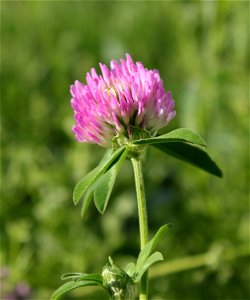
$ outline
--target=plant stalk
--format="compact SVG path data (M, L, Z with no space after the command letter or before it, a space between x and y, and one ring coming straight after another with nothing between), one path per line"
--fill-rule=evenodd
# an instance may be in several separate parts
M140 241L140 245L141 251L144 246L145 246L148 241L148 227L147 212L146 201L144 184L142 168L142 163L140 158L131 158L131 161L133 166L135 181L138 209L139 223ZM140 295L139 299L142 300L147 300L148 298L148 272L145 272L141 279L140 286Z

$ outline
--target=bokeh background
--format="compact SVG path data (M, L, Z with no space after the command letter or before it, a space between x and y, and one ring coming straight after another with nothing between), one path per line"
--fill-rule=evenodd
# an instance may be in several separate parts
M39 300L48 299L53 291L61 284L60 274L72 271L89 272L100 272L109 255L122 267L137 256L139 246L136 202L131 164L126 162L120 174L106 212L102 217L92 205L86 220L80 219L80 206L74 207L72 200L72 190L77 181L97 164L104 151L101 147L76 142L71 131L74 122L70 102L69 86L76 80L85 81L85 74L92 67L98 68L99 61L109 64L110 59L124 57L126 52L130 53L135 61L142 61L146 68L158 68L167 89L173 92L177 114L166 131L181 127L191 128L205 138L209 146L209 152L224 171L224 179L218 179L173 158L165 156L156 150L149 150L145 164L145 176L151 236L163 224L171 222L175 225L159 247L169 265L159 264L152 269L150 299L193 299L249 299L249 222L248 183L249 179L248 140L249 113L248 108L249 45L248 34L249 10L247 1L120 1L1 1L1 115L2 119L1 170L1 278L2 284L1 299L26 299ZM67 294L63 299L108 299L102 291L92 288L83 288ZM196 256L202 253L209 253L204 257Z

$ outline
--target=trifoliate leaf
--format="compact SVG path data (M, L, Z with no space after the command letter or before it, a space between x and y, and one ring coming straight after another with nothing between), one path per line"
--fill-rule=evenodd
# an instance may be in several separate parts
M100 176L107 172L117 161L125 150L125 147L122 147L113 152L109 157L102 162L93 170L87 175L80 180L76 185L74 189L73 196L73 201L75 205L77 204L83 195L90 187L93 184L100 178Z
M136 271L137 275L141 270L146 261L156 246L162 238L168 231L172 225L171 224L167 224L161 227L160 228L155 235L145 246L141 251L139 254L136 265Z
M61 296L67 292L68 292L79 287L88 286L96 286L100 285L96 282L94 281L72 281L68 282L59 287L52 295L51 298L51 300L56 300L60 298L60 296Z
M180 128L163 135L157 137L153 137L134 141L133 143L137 145L141 145L150 144L167 154L173 156L178 159L182 160L191 164L209 173L222 178L222 172L215 162L211 159L209 154L203 149L207 147L205 141L197 134L188 129L184 128Z
M126 267L124 269L127 274L132 278L134 278L136 271L136 267L134 263L130 262L131 263L128 263Z
M216 176L221 177L223 176L222 172L218 166L216 164L210 157L207 152L202 149L198 147L196 147L190 144L179 142L175 142L173 143L165 143L155 144L154 146L165 153L183 161L187 162L211 174Z
M119 159L111 169L110 169L104 174L99 179L94 186L94 201L97 208L99 212L103 214L106 209L109 199L115 183L117 175L127 155L128 151L128 149L126 149L122 154Z
M163 257L161 253L159 252L154 252L153 254L148 257L139 271L136 277L135 282L139 282L144 273L148 270L151 265L159 261L162 261L163 259Z
M61 280L67 280L71 279L76 280L76 279L81 277L87 275L86 273L72 272L70 273L66 273L61 276Z
M134 141L133 143L138 145L151 144L166 143L183 142L190 143L196 145L202 146L203 147L207 147L206 143L205 143L204 139L197 134L190 130L185 128L179 128L168 133L160 136L142 139Z
M98 283L100 285L102 285L103 281L103 279L102 275L95 273L93 274L86 274L78 278L77 277L77 281L82 281L80 280L88 281L92 281Z
M91 202L93 200L93 196L94 194L93 190L91 190L89 189L85 194L83 200L81 212L81 217L84 218Z

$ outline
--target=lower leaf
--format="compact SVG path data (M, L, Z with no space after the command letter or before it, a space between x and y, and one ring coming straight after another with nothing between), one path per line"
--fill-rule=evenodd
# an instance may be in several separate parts
M171 224L162 225L155 235L145 246L141 251L139 254L136 265L136 272L139 273L149 256L152 252L156 246L162 238L168 231L172 225Z
M68 280L70 279L77 280L77 279L87 275L86 273L74 272L70 273L66 273L61 276L61 280Z
M87 286L96 286L100 285L96 282L94 281L70 281L61 286L52 294L51 299L52 300L56 300L60 298L65 293L77 288Z
M127 274L132 278L134 278L136 272L136 268L135 264L131 262L132 263L128 263L128 265L124 268L126 269L124 269Z
M135 282L139 282L140 281L143 274L148 270L150 266L159 261L162 261L163 259L163 257L161 253L159 252L155 252L150 256L148 258L143 265L136 277Z

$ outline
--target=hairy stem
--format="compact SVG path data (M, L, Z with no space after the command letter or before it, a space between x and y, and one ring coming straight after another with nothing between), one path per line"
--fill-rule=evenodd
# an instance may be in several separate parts
M132 163L134 172L136 190L138 209L139 222L140 240L140 246L141 250L144 247L148 240L148 227L147 214L146 201L144 183L143 176L141 159L139 158L131 158ZM148 298L148 272L145 272L145 273L142 277L140 284L140 300L147 300Z

